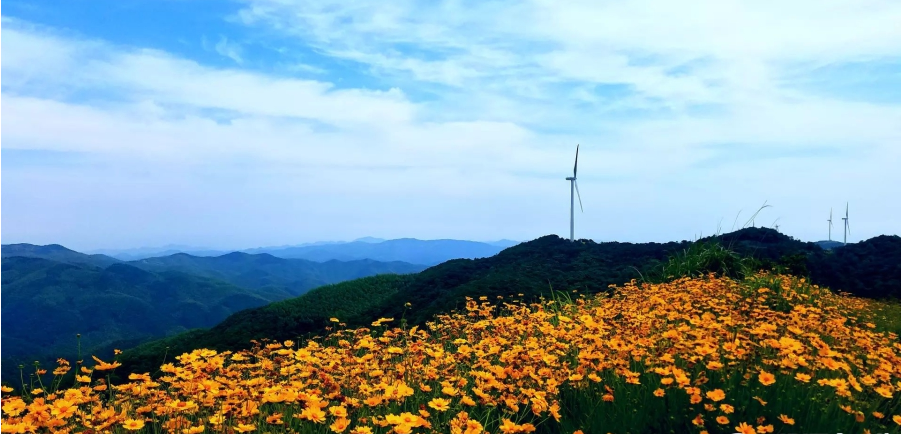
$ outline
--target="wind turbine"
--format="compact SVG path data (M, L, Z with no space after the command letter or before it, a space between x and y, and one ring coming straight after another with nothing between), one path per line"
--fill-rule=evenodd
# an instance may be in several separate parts
M576 182L577 178L577 163L579 155L579 145L578 143L575 156L574 175L571 177L565 178L571 182L570 215L570 241L574 242L574 193L576 189L576 191L581 210L583 213L582 201L579 194L579 189Z
M831 241L831 230L833 226L832 218L833 212L833 208L831 208L829 215L829 219L827 220L829 224L829 234L828 241Z
M848 201L846 207L845 217L841 219L844 220L844 246L847 242L847 234L850 232L849 227L849 210Z

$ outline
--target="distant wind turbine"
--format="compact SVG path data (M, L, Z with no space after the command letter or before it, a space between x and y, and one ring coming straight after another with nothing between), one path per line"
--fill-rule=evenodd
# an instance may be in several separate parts
M579 187L577 187L577 163L579 155L579 145L578 143L575 158L574 173L572 177L565 178L571 182L570 219L570 241L574 242L574 193L576 189L576 191L581 210L583 213L582 201L580 197L579 191Z
M829 230L828 242L829 241L831 241L831 232L833 225L832 219L833 213L833 209L832 207L829 213L829 219L827 220L829 224L828 226Z
M844 220L844 239L843 243L847 245L847 236L849 232L850 234L849 223L849 206L847 201L845 215L846 216L841 219Z

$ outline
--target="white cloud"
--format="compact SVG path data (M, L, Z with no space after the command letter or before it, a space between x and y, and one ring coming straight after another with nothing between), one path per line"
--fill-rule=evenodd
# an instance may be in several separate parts
M566 230L567 184L574 143L581 143L581 191L588 212L578 219L578 230L592 238L636 241L686 238L768 198L781 212L782 228L804 238L819 238L820 209L857 197L857 230L863 236L899 231L900 106L835 99L788 88L785 81L820 65L899 57L899 2L841 2L810 4L718 2L688 6L668 2L616 3L418 3L366 4L315 2L252 1L237 15L242 23L280 32L324 55L365 64L380 87L337 85L341 72L327 65L296 64L316 80L256 70L241 69L246 53L224 35L216 51L238 62L234 68L216 68L164 52L88 39L8 19L3 20L3 149L85 152L104 162L109 171L4 166L9 217L4 233L30 234L28 241L84 240L97 231L92 222L104 220L121 245L180 243L216 245L229 232L234 247L369 235L389 237L527 238ZM55 223L49 215L67 215L71 223ZM761 150L762 157L741 154L751 149ZM424 101L415 96L426 90L433 95ZM742 143L740 154L724 151Z
M215 51L221 55L230 58L238 64L244 63L244 59L242 57L243 50L241 44L234 42L230 42L227 37L221 36L219 41L214 47Z

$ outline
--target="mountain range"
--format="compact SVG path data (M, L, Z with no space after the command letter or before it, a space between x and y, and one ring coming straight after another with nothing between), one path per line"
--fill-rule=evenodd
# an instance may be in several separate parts
M346 261L350 260L367 259L390 262L399 261L425 265L434 265L451 259L484 257L494 255L503 249L516 245L519 241L503 240L483 242L460 240L420 240L411 238L390 240L371 237L363 237L350 242L324 241L292 245L262 247L239 250L220 250L180 245L168 245L160 247L148 247L128 249L100 249L88 253L105 255L123 261L131 261L180 253L184 253L194 256L220 256L234 252L257 254L264 253L283 258L306 259L319 262L334 260Z
M425 266L399 262L382 262L366 259L345 262L333 260L321 263L300 259L284 259L265 254L232 253L216 257L199 257L181 253L173 255L127 262L99 254L83 254L58 245L38 246L26 244L2 245L2 328L2 377L7 378L18 363L53 360L57 357L75 357L79 347L86 352L106 351L114 347L128 348L145 341L200 327L210 327L235 312L300 295L316 287L372 275L420 272Z

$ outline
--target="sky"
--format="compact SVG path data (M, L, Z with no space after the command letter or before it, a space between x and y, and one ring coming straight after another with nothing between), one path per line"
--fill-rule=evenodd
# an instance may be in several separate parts
M834 239L842 238L844 206L849 202L850 242L901 231L901 5L898 0L698 1L514 1L146 0L5 0L2 11L0 163L2 171L2 242L56 243L82 250L179 244L223 249L353 239L358 237L493 240L527 240L550 234L569 236L570 177L576 144L580 143L576 237L599 241L656 242L689 240L740 227L765 203L755 222L807 241L827 239L829 211L834 213Z

